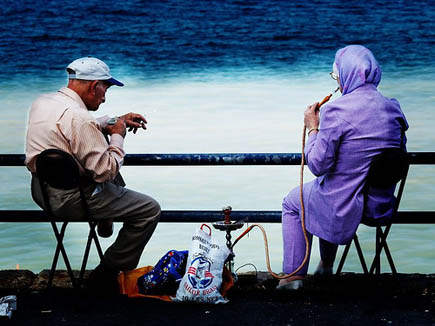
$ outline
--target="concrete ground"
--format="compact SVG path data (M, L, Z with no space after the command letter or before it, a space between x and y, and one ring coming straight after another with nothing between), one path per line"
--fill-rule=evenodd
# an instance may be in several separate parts
M300 291L291 293L279 293L274 290L277 282L265 273L259 273L256 278L251 275L242 275L237 284L228 292L229 303L222 305L187 304L169 303L153 299L132 299L120 295L111 297L91 295L84 290L76 291L70 288L61 276L55 283L56 287L48 291L44 289L44 280L36 282L38 277L32 278L30 271L0 271L0 297L12 294L17 294L17 310L13 314L12 319L0 318L0 325L107 325L267 325L430 325L435 326L435 274L426 275L418 274L400 274L394 278L390 273L371 277L351 273L326 279L309 277Z

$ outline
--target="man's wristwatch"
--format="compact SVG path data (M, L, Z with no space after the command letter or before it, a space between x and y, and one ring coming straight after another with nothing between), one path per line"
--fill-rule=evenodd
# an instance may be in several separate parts
M110 118L107 122L108 125L115 125L118 119L118 117L112 117L114 118Z

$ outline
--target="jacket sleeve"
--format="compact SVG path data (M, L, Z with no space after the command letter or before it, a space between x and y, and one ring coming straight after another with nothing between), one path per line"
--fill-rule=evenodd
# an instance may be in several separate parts
M394 104L397 108L399 112L399 116L398 119L401 126L401 148L406 151L407 151L407 147L406 146L407 142L407 138L405 132L408 130L409 126L409 125L405 116L398 101L397 100L393 98L394 99L390 99Z
M86 171L92 175L93 179L97 182L102 182L114 179L122 166L125 153L123 149L123 140L122 136L116 134L112 136L108 144L97 123L92 121L81 121L77 124L77 128L73 130L71 142L71 148L75 156Z
M305 153L305 157L308 167L315 176L320 176L325 174L330 171L334 167L336 160L336 156L342 134L342 125L343 121L338 117L335 111L331 106L327 107L325 106L320 114L320 125L319 132L309 135Z

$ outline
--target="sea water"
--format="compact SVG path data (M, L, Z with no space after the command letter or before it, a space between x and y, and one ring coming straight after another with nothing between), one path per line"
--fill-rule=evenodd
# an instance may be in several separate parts
M334 89L336 84L329 76L335 52L340 47L354 43L363 44L373 51L384 72L379 89L384 95L398 99L410 125L408 135L408 151L435 151L435 140L433 111L435 101L434 6L431 1L414 2L378 1L357 2L319 1L302 3L295 1L193 1L126 1L122 3L89 1L85 3L36 1L2 2L0 8L3 23L0 29L0 154L24 154L26 123L29 105L41 93L55 91L66 84L65 66L76 57L91 55L104 59L111 67L114 76L124 82L126 87L110 87L104 103L94 115L120 115L130 111L145 114L149 128L126 136L125 149L127 153L300 153L304 110L307 105L320 100ZM122 172L128 187L155 197L164 209L218 210L229 204L236 210L280 210L282 198L299 183L299 168L295 166L251 166L151 167L123 167ZM49 224L2 223L0 227L0 269L22 268L37 271L48 267L56 243ZM389 236L389 244L399 272L434 273L435 226L394 225ZM146 248L139 265L154 265L160 257L170 249L188 249L192 232L199 224L160 223ZM416 165L411 167L401 206L401 210L434 210L435 166ZM2 167L0 173L0 209L37 209L30 196L30 176L25 167ZM261 270L266 270L262 236L255 229L235 246L235 268L251 263ZM87 226L83 224L69 225L65 242L74 266L79 266L86 239ZM282 242L280 224L264 224L269 238L272 270L281 272ZM374 230L360 226L359 235L364 249L368 252L374 247ZM356 256L352 254L344 270L361 271ZM319 258L317 245L314 241L310 269L312 273ZM97 254L92 254L89 267L97 265ZM101 239L105 249L115 240ZM305 181L313 180L312 176L306 168ZM224 238L222 233L214 231L215 236ZM240 270L253 270L251 264ZM117 223L115 233L122 226Z

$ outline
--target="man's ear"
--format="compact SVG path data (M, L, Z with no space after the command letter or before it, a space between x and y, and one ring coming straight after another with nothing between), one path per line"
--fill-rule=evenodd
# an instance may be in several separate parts
M99 81L98 80L94 80L96 81L91 81L93 82L89 83L89 92L94 95L96 94L96 89L98 85Z

